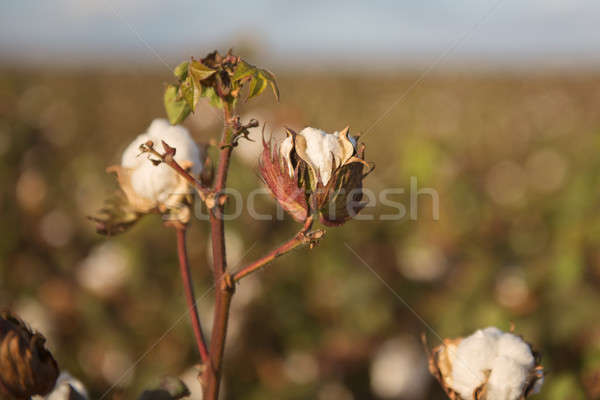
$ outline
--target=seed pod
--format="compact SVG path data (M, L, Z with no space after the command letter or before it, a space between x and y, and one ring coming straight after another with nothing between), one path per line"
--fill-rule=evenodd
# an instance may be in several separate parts
M304 221L309 214L319 214L322 223L329 226L341 225L354 216L365 206L362 200L362 181L372 171L373 166L364 161L364 145L357 146L357 139L349 135L349 128L330 134L317 129L308 127L297 133L287 128L288 137L275 149L265 143L261 160L261 173L265 182L282 207L298 221Z
M17 399L27 399L34 395L45 395L53 389L59 374L58 366L51 354L44 346L45 338L39 333L34 333L22 320L7 312L0 314L0 391Z

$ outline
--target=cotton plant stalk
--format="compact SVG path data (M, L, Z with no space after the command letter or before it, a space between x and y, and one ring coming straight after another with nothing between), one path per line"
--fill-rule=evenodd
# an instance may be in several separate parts
M287 138L277 147L263 137L263 151L259 158L261 178L279 203L301 226L296 234L283 244L233 273L228 270L225 243L224 209L228 199L226 193L231 154L237 146L243 146L251 129L260 125L257 120L242 121L236 110L236 105L260 95L269 87L278 101L279 91L274 75L267 70L256 67L229 52L223 56L216 51L199 60L191 59L180 64L173 70L177 83L167 86L163 97L168 120L154 120L147 130L132 141L123 154L121 164L107 169L117 175L120 191L108 200L105 207L89 219L95 222L99 234L113 235L125 232L141 218L150 214L161 215L167 227L175 229L181 274L202 369L199 376L205 400L217 400L219 395L230 307L236 286L243 278L257 271L275 259L301 246L313 248L324 235L324 230L312 228L316 220L327 226L339 226L348 221L363 208L362 182L374 166L364 160L365 148L347 127L338 132L329 133L317 128L308 127L297 133L287 128ZM197 200L203 203L209 211L213 260L212 270L216 286L211 338L205 338L196 307L196 301L187 253L186 230L191 221L191 209ZM223 130L217 147L218 159L215 166L202 150L207 146L195 144L187 130L180 124L196 107L200 98L205 98L223 115Z

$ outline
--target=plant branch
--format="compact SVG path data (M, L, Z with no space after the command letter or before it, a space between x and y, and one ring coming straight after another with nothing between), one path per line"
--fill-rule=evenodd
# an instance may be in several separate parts
M323 232L321 231L316 231L312 236L307 232L312 228L313 217L309 215L302 229L291 239L261 258L247 265L233 275L233 281L237 282L248 275L260 269L278 257L283 255L304 244L311 243L322 236Z
M203 185L201 181L194 177L173 158L176 149L169 146L163 141L163 146L166 152L162 154L154 149L154 144L150 141L140 146L143 153L144 152L148 152L160 158L160 162L164 163L170 167L182 177L196 189L200 197L204 201L206 201L212 193L210 189Z
M180 270L185 291L188 308L197 345L203 363L207 363L209 359L208 350L201 326L198 314L195 295L193 288L186 248L186 228L184 226L176 228L177 236L177 244L179 260Z
M211 231L213 262L213 272L215 283L218 289L215 296L215 307L210 347L210 362L203 378L204 399L209 400L217 400L219 393L223 358L231 300L234 290L230 277L226 272L226 255L223 214L224 210L224 202L216 201L210 209L209 217L211 226ZM233 146L229 145L232 138L231 115L232 111L229 103L224 103L224 127L218 168L214 186L214 193L219 193L225 188L229 166L230 157Z

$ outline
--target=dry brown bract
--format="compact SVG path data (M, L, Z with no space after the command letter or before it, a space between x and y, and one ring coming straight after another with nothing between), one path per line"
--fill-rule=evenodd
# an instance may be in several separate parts
M7 312L2 312L0 316L0 394L4 393L17 399L27 399L34 395L45 395L52 390L59 374L59 370L56 362L49 351L44 347L45 337L39 333L35 333L19 318Z

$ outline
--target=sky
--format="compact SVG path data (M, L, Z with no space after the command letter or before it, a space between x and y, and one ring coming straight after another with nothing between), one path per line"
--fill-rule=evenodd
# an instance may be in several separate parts
M284 0L222 1L186 0L3 0L0 4L0 62L23 64L90 65L99 64L136 65L160 68L193 55L199 56L214 48L225 50L232 46L250 46L273 63L298 68L345 66L353 68L374 68L435 62L439 59L449 64L525 66L600 66L600 0L398 0L344 1L310 0L300 1Z

